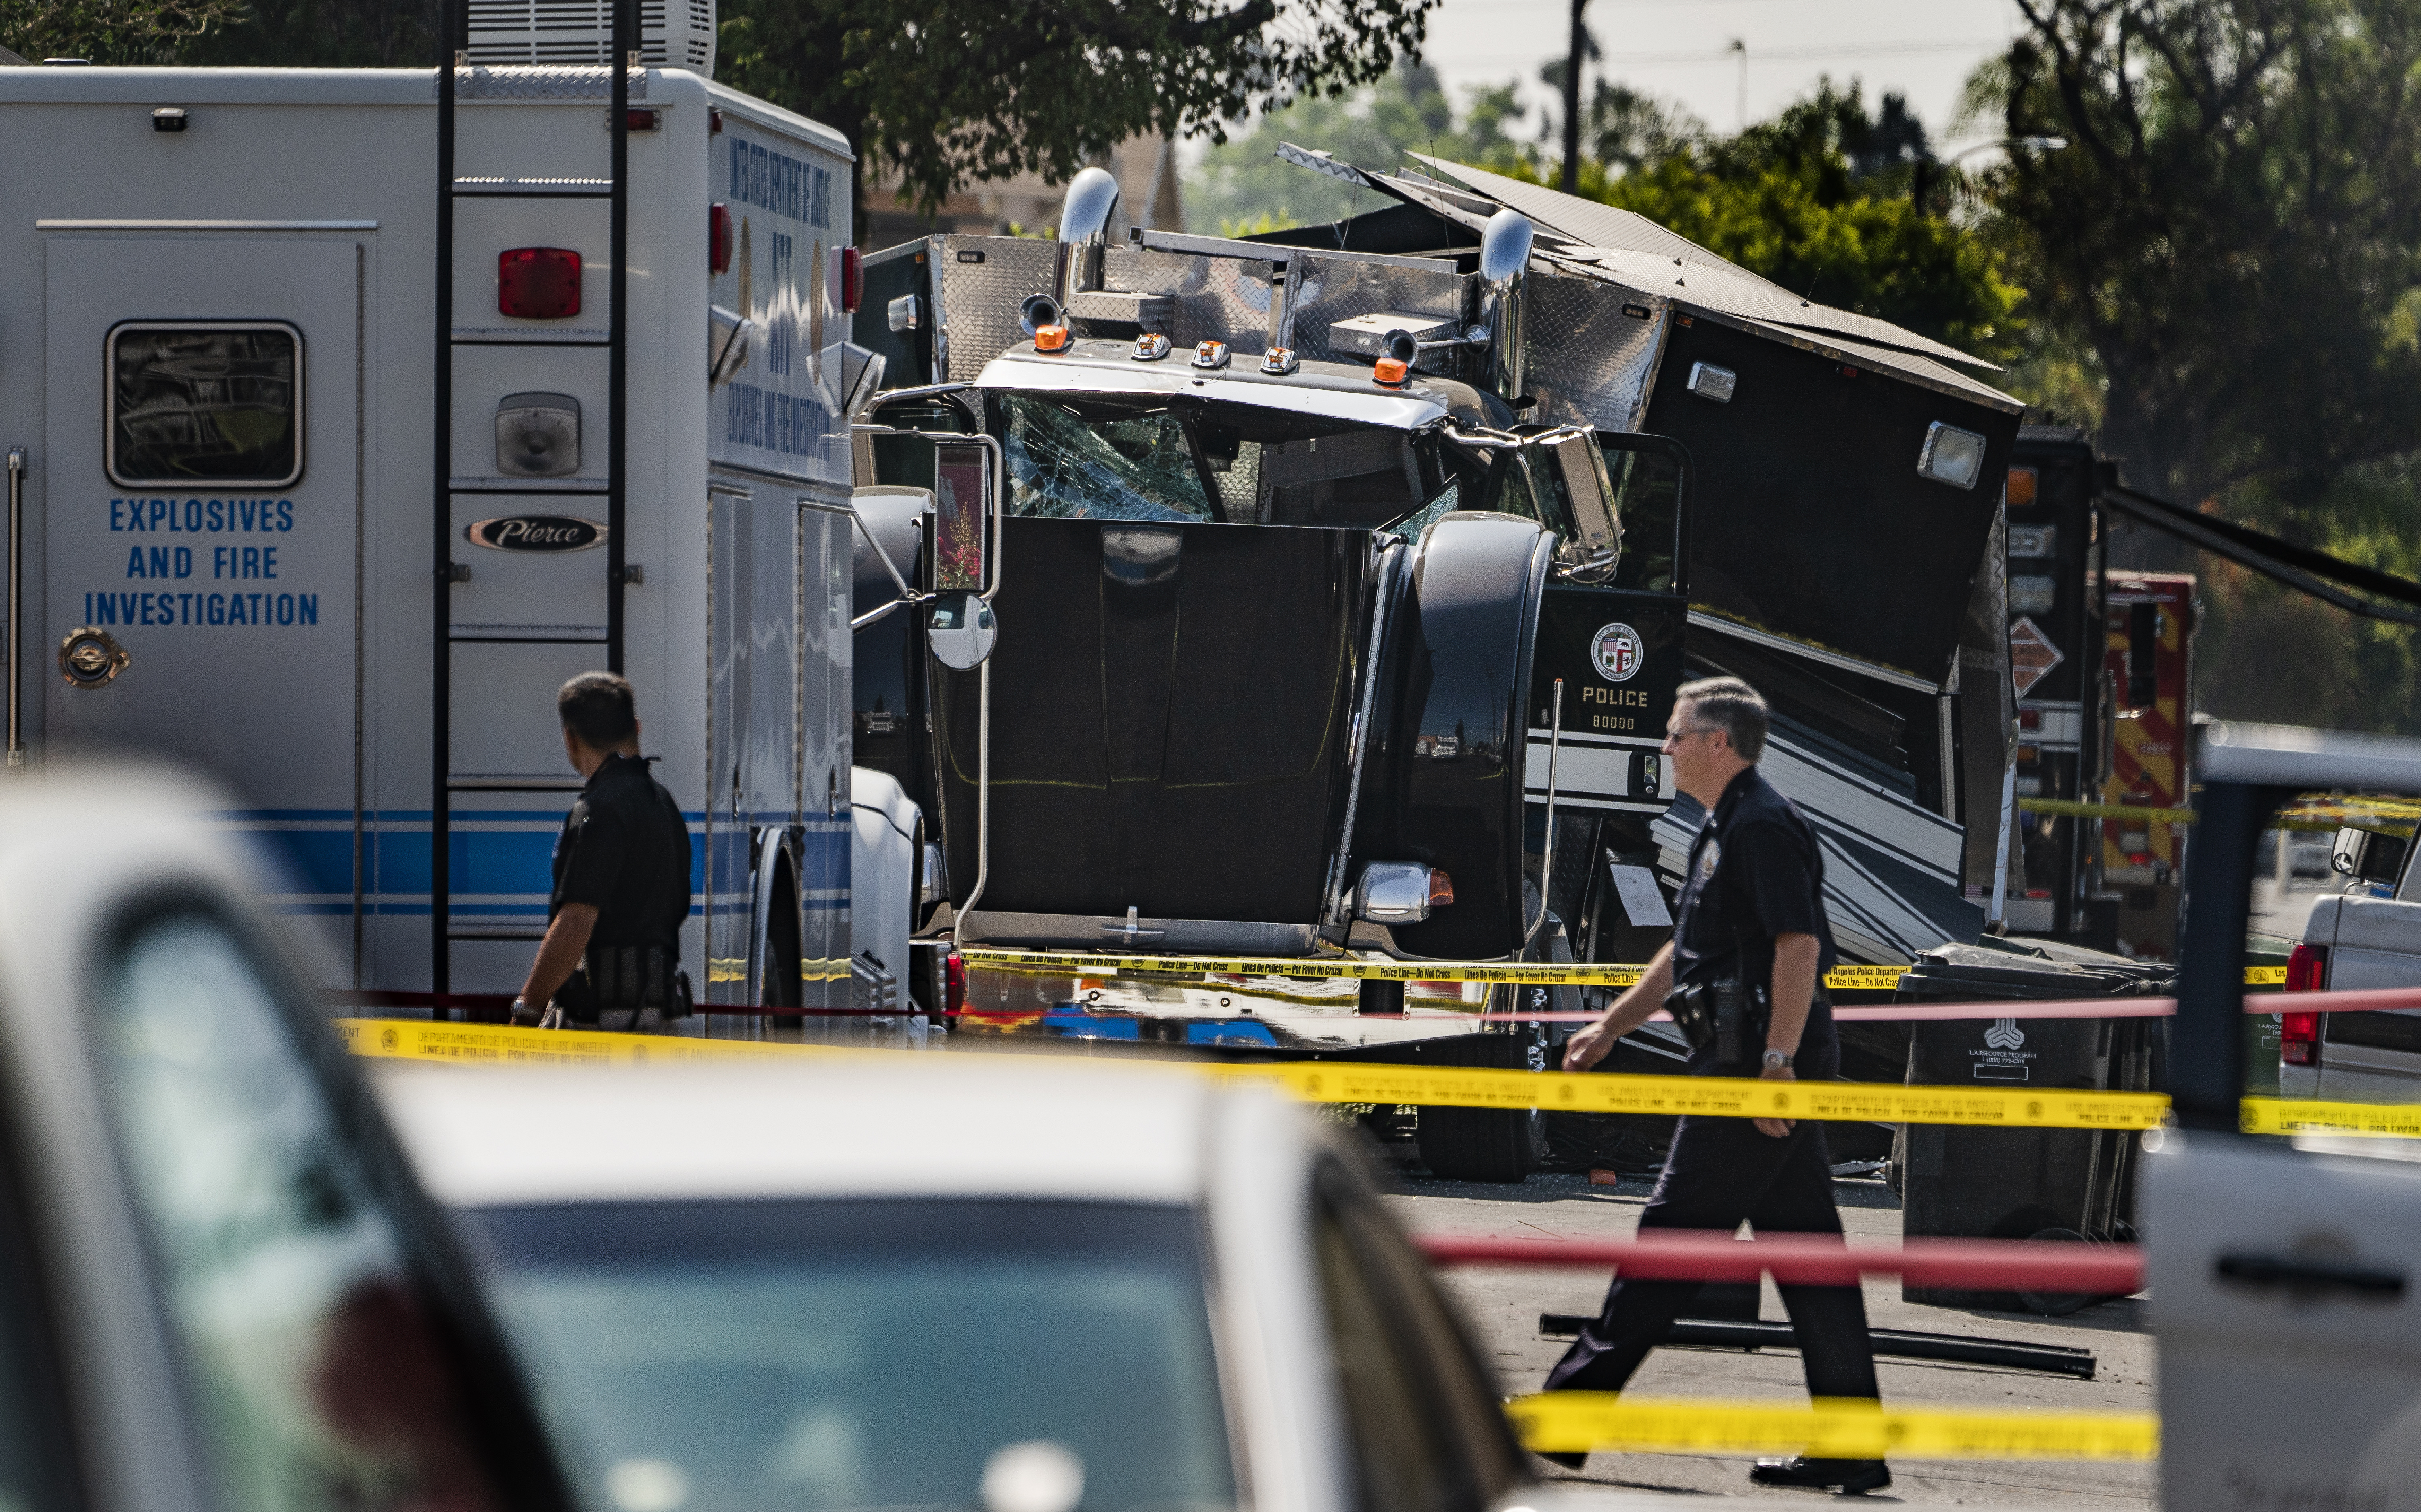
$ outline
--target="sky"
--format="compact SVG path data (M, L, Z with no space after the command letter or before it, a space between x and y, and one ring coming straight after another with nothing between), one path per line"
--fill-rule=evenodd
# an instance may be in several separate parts
M1602 50L1605 77L1648 92L1678 99L1711 127L1727 132L1739 126L1742 70L1732 40L1747 44L1746 115L1752 122L1807 94L1823 74L1862 80L1870 108L1884 91L1901 91L1940 145L1954 116L1965 79L1977 64L2004 49L2021 23L2012 0L1589 0L1585 17ZM1569 0L1445 0L1430 16L1424 59L1437 69L1459 105L1465 88L1520 77L1533 104L1545 88L1537 82L1540 66L1568 50ZM1994 137L1987 122L1954 137L1953 148ZM1594 70L1585 76L1585 87L1594 88Z

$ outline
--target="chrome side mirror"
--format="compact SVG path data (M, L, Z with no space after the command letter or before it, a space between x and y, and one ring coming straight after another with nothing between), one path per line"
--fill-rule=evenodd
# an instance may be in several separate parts
M971 591L945 592L935 598L928 616L929 643L936 660L954 671L969 671L980 666L990 656L996 639L996 620L991 606Z
M984 591L989 585L985 563L997 502L991 497L992 472L989 449L980 444L937 442L934 446L935 471L934 560L932 587L943 594L957 590Z
M1620 563L1622 530L1612 476L1592 429L1577 428L1543 443L1570 511L1572 533L1557 550L1558 569L1565 578L1589 585L1612 579Z
M2331 864L2333 870L2340 875L2351 877L2357 874L2365 838L2365 832L2351 828L2340 828L2335 834L2332 850Z

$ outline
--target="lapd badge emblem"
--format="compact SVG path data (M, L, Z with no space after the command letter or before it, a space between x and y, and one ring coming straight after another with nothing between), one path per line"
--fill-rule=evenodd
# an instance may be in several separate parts
M1592 640L1592 658L1597 670L1608 680L1617 682L1629 680L1638 671L1644 661L1644 644L1635 631L1627 624L1617 622L1602 626Z
M1696 870L1697 881L1702 886L1711 879L1719 863L1721 851L1720 841L1710 839L1701 850Z

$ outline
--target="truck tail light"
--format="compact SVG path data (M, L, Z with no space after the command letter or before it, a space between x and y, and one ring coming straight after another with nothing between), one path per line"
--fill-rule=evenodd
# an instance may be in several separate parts
M966 970L962 957L955 950L946 955L945 962L945 1010L946 1015L957 1016L963 1012L966 994Z
M572 317L581 314L582 257L575 251L551 247L524 247L507 250L498 256L498 307L501 314L519 319L546 320Z
M854 314L862 302L864 284L862 254L858 248L851 246L839 249L840 304L844 313Z
M2291 992L2319 991L2324 990L2327 954L2325 947L2299 943L2292 948L2287 967L2285 990Z
M732 261L733 242L731 215L726 203L715 202L710 206L710 264L711 273L721 274L728 272Z
M2281 1060L2284 1065L2317 1067L2319 1063L2320 1014L2314 1012L2290 1012L2281 1015ZM2325 947L2299 943L2292 948L2287 968L2286 990L2289 992L2311 992L2324 990L2327 956Z
M2281 1061L2287 1065L2311 1067L2319 1064L2319 1021L2321 1017L2319 1013L2289 1012L2282 1015L2281 1044Z

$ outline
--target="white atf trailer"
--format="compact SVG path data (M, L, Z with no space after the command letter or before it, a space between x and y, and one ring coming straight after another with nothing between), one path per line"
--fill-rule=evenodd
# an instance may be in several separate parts
M404 992L508 993L543 927L552 841L574 791L550 708L554 688L577 671L619 666L636 684L648 751L693 827L695 906L682 953L703 1003L845 1005L903 974L905 908L882 908L892 941L852 937L852 801L870 807L882 877L853 879L906 904L920 820L885 777L851 777L848 406L851 381L878 378L844 341L853 264L848 144L831 131L678 70L631 70L623 131L615 132L610 69L517 65L435 72L0 68L0 447L9 448L13 529L8 657L12 768L66 763L97 747L163 754L203 766L241 795L225 823L273 845L295 881L280 907L322 918L357 987Z

